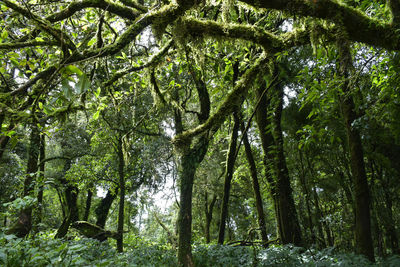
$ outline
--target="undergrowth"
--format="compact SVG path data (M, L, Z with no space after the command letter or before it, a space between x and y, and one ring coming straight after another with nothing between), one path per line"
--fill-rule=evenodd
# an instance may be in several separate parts
M125 253L118 253L112 245L107 242L100 242L91 239L72 237L68 239L54 239L54 233L41 234L29 239L21 239L0 232L0 266L14 267L27 266L148 266L177 266L176 252L170 247L152 243L137 239L129 244L125 244L126 249ZM373 267L384 266L400 266L400 256L391 256L384 259L380 259L375 263L371 263L362 256L349 253L339 253L331 248L322 250L306 249L290 246L277 246L266 249L255 247L237 247L214 245L194 244L193 249L193 259L196 267L211 266L248 267L269 266L273 267L308 266L322 267L327 266L369 266Z

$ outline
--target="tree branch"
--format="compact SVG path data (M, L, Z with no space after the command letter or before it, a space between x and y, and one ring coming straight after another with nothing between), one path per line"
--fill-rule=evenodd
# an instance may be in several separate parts
M387 4L391 13L391 24L395 26L397 28L399 28L400 24L400 1L398 0L387 0Z
M53 22L60 21L70 17L75 14L75 13L87 8L99 8L103 10L107 10L109 12L129 20L133 20L143 13L143 10L140 12L135 11L130 8L125 7L114 2L111 2L107 0L95 0L97 1L89 0L82 1L77 1L73 2L64 9L47 17L46 20Z
M191 18L183 20L183 25L188 33L191 33L197 35L201 34L213 36L223 37L246 40L261 45L267 50L273 53L279 51L295 46L302 45L310 42L308 30L299 30L289 33L283 34L279 36L264 30L264 29L250 25L236 24L224 24L209 20L200 20Z
M77 50L75 45L71 40L66 33L59 29L55 28L51 26L51 22L45 19L40 18L38 15L32 13L31 11L24 8L8 0L2 0L3 3L10 8L27 18L33 21L36 26L44 31L48 33L52 36L59 42L62 47L69 49L73 51Z
M38 81L41 79L44 79L49 77L54 74L57 70L57 68L53 66L52 66L39 73L33 78L17 89L9 93L10 96L14 96L14 95L26 93L26 91Z
M228 115L232 113L237 106L241 103L242 99L246 96L247 90L252 84L257 76L258 71L259 72L266 60L266 56L264 53L254 64L253 66L244 73L241 79L237 83L232 92L228 95L223 103L219 106L214 114L210 116L206 122L194 128L181 133L175 136L172 141L174 143L181 144L185 144L189 140L194 137L204 132L213 128L218 128L225 120Z
M386 23L369 17L360 11L352 7L347 6L341 2L329 0L317 0L313 1L295 0L240 0L243 2L258 8L274 9L289 12L290 14L307 17L312 17L334 22L344 26L349 35L350 40L364 43L370 45L382 47L391 50L396 50L400 49L400 35L396 33L397 29L393 27L390 23Z
M116 81L126 75L132 72L141 70L156 64L160 61L161 57L167 53L169 49L173 44L173 40L171 39L159 52L155 54L149 59L147 63L145 63L140 66L131 67L116 73L107 81L103 83L103 87L107 87L111 85Z
M0 50L9 50L21 48L39 46L60 46L60 44L54 41L26 41L28 42L24 42L6 43L0 43Z

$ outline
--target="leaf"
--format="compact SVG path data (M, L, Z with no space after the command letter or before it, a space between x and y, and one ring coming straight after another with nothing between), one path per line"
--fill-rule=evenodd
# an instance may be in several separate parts
M18 138L16 138L15 136L11 138L10 143L10 148L13 149L15 148L18 143Z
M93 115L93 119L96 120L98 119L100 114L100 110L96 110L98 111Z
M75 88L78 94L80 94L85 92L89 89L90 85L90 82L86 75L87 74L82 74L84 75L79 76L79 80L78 82L75 86Z
M70 98L72 95L72 87L70 85L68 80L66 79L62 79L61 84L62 84L62 88L64 95L67 99L71 99Z
M96 91L94 93L96 98L99 98L101 92L101 88L99 86Z
M12 130L10 131L9 131L5 134L9 137L10 137L16 133L16 131Z
M83 72L77 67L73 65L67 65L69 66L65 67L65 72L66 70L67 74L77 74L79 76L83 75Z
M8 36L8 32L5 30L3 30L1 34L1 38L4 39L6 39Z
M88 42L88 46L91 47L97 40L97 38L93 38Z
M10 58L10 60L14 66L18 67L19 65L19 63L17 59L15 58Z

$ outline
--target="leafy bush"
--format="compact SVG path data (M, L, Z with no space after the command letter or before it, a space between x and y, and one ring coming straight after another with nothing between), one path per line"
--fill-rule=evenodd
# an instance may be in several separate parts
M38 235L30 239L21 239L0 232L0 266L14 267L27 266L60 266L142 266L146 267L155 266L177 266L176 252L170 248L138 239L130 244L126 244L126 252L120 254L107 242L99 242L95 240L71 236L67 239L54 239L54 232ZM222 267L226 266L233 267L237 266L244 267L269 266L274 267L285 266L300 266L319 267L336 266L340 267L361 266L386 266L391 267L400 266L400 256L392 256L385 259L380 259L374 264L370 263L367 259L362 256L353 254L338 253L332 248L323 250L305 249L292 246L277 246L266 249L247 247L237 247L199 244L193 246L193 259L196 267Z
M194 246L193 255L195 266L201 267L212 266L233 266L231 267L238 266L252 266L252 259L254 255L250 247L236 247L216 245L212 245L208 246L204 245L200 245L198 246Z

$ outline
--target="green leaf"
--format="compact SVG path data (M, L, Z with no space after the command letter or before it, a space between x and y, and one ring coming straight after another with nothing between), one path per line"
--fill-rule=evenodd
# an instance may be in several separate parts
M4 39L6 39L8 36L8 32L5 30L3 30L1 34L1 38Z
M66 70L67 74L77 74L79 76L83 75L83 72L77 67L73 65L67 65L69 66L65 67L65 72Z
M12 130L10 131L9 131L5 134L9 137L10 137L16 133L16 131Z
M64 95L67 99L70 99L72 95L72 88L69 83L68 79L62 79L61 84L62 84L62 88Z
M96 98L99 98L101 92L101 88L99 86L96 91L94 93Z
M93 38L88 42L88 46L92 46L97 40L97 38Z
M79 76L79 80L78 82L75 86L75 88L78 94L80 94L85 92L89 89L90 85L90 82L86 75L87 74L82 74L84 75Z
M100 114L100 110L96 110L98 111L93 115L93 119L96 120L98 119Z
M17 59L15 58L10 58L10 60L14 66L18 67L19 65L19 63Z

